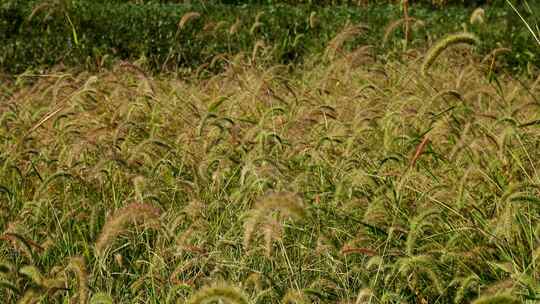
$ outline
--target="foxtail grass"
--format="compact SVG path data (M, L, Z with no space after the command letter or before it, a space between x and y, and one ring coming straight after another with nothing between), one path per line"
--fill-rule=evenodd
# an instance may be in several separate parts
M476 8L472 13L470 17L469 23L472 24L483 24L485 21L485 12L483 8Z
M483 296L473 301L471 304L516 304L523 303L511 295L505 294L496 294L498 295L484 296Z
M299 219L303 218L307 215L305 209L296 195L292 193L282 192L267 195L257 202L257 206L248 214L248 217L244 225L244 247L249 248L256 229L263 222L263 231L265 238L266 251L269 256L271 252L272 240L281 236L282 230L281 221L286 217L291 217ZM272 217L275 211L279 212L279 220Z
M479 43L480 41L478 37L471 33L464 32L460 33L452 34L446 36L438 41L431 47L427 53L421 66L421 74L427 77L429 69L444 50L453 45L459 44L463 43L464 44L474 45Z
M98 256L102 256L108 247L112 245L117 236L126 231L129 225L136 224L140 224L154 220L159 218L160 210L152 205L141 203L132 203L117 211L109 217L102 229L101 233L98 238L95 245L96 252Z
M70 259L70 261L67 268L74 272L77 278L78 284L78 299L80 304L86 304L88 301L89 288L88 283L88 274L86 269L86 265L85 261L83 257L75 257Z
M357 24L355 25L351 24L347 24L328 44L325 51L325 57L331 60L335 59L336 55L340 53L345 42L349 40L362 33L369 28L367 25L361 24Z
M189 12L185 14L184 14L180 20L178 24L178 28L181 29L183 29L186 25L187 23L200 17L201 15L200 13L196 12Z
M187 300L186 304L197 304L212 303L218 301L229 304L248 304L249 302L246 296L238 289L234 287L227 285L222 284L214 286L204 287L195 293Z

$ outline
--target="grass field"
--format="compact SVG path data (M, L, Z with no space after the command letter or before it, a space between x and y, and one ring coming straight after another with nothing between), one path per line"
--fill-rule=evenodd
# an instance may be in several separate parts
M499 49L486 56L474 51L475 36L446 38L453 45L416 47L387 57L374 55L369 45L348 51L342 46L362 29L348 26L325 46L325 52L297 67L259 63L264 48L223 61L224 70L218 74L180 78L165 73L155 74L144 69L144 62L123 62L92 72L73 71L60 66L43 73L29 72L0 79L0 298L6 303L263 303L538 303L540 296L540 74L532 68L529 75L515 75L498 68Z

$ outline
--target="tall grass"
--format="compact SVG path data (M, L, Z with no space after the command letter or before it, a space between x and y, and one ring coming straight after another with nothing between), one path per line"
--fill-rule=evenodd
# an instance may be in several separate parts
M517 78L488 69L498 60L495 52L485 61L476 54L464 58L462 49L446 47L459 42L476 42L476 37L466 33L444 39L421 57L423 51L411 48L397 57L380 58L369 54L370 45L349 51L344 43L360 34L365 28L349 24L328 46L326 54L312 58L300 69L265 65L264 56L267 45L260 45L255 53L221 57L222 73L182 78L147 73L143 61L119 64L99 72L73 71L60 67L46 74L23 74L0 83L0 220L0 297L7 303L25 302L154 303L369 303L497 303L503 301L533 303L539 300L540 209L538 79ZM431 69L430 78L421 75Z

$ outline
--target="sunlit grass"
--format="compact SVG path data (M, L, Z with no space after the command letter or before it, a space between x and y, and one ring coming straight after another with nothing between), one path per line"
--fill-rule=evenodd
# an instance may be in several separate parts
M341 48L346 34L330 45L324 60L316 58L291 74L285 66L259 66L254 59L241 55L225 64L224 72L210 77L180 79L164 75L151 76L135 64L120 64L97 73L73 73L60 68L45 75L23 75L0 84L0 219L2 230L0 245L0 297L10 303L21 301L50 303L95 301L125 303L200 303L207 296L235 303L461 303L465 302L488 303L501 299L534 303L540 298L540 282L539 113L540 79L515 79L503 73L495 75L496 59L485 62L468 48L453 47L440 54L426 76L421 70L425 50L410 50L394 60L374 59L366 46L348 53Z

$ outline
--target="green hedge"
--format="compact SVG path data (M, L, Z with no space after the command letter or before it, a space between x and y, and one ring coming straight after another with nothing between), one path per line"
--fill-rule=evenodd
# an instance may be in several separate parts
M106 55L111 58L132 60L145 56L152 68L196 67L209 62L216 54L245 52L250 54L256 42L260 40L273 47L269 60L275 63L299 63L308 55L322 52L330 39L349 21L355 23L361 22L370 25L370 30L350 43L350 47L362 44L373 44L381 51L381 39L385 27L390 21L401 17L400 6L393 5L375 6L364 9L343 6L337 7L319 7L295 5L249 5L239 6L219 4L205 4L183 5L152 2L142 5L129 2L104 2L99 4L88 0L74 1L72 6L39 11L29 20L36 1L9 0L0 5L0 68L6 72L19 73L30 67L50 66L61 62L71 66L92 63ZM523 67L529 61L539 65L539 49L520 22L511 23L510 10L495 9L488 11L488 25L471 29L479 33L483 42L480 51L486 52L495 47L497 42L515 48L517 56L507 58L511 67ZM412 44L425 45L425 37L429 34L434 38L449 32L459 31L468 20L471 9L451 7L442 11L433 11L428 7L416 6L411 9L412 15L425 21L427 26L414 36L418 39ZM200 13L200 18L191 21L182 29L177 28L179 21L184 14L193 11ZM226 25L217 31L203 31L206 24L224 21ZM265 12L260 18L261 25L253 34L250 30L259 12ZM229 34L229 28L238 20L242 21L237 33ZM317 26L313 28L309 26L309 17L313 11L317 17Z

